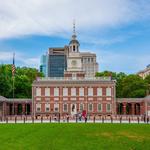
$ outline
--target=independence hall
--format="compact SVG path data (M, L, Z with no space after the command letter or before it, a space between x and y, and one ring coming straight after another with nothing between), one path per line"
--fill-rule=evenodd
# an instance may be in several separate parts
M72 77L66 77L62 78L45 78L34 81L33 86L33 94L34 110L34 114L37 115L44 115L52 113L59 113L62 115L70 114L68 115L74 115L78 113L82 113L84 111L88 114L106 114L108 115L115 114L115 81L111 80L108 76L108 78L90 78L92 79L77 77L76 79L72 79Z

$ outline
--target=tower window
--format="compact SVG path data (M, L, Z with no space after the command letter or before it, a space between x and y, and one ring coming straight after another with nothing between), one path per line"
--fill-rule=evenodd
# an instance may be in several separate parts
M75 45L73 45L73 50L75 53Z

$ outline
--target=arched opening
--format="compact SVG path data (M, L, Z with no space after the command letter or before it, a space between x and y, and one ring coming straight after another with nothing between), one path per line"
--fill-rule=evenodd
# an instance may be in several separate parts
M3 103L0 103L0 116L2 116L3 112Z
M76 48L75 50L75 45L73 45L73 52L75 52Z
M20 115L22 114L22 104L18 104L18 105L17 109L18 107L17 111L17 114Z
M30 105L31 104L26 104L26 114L29 115L31 110Z
M131 103L127 103L126 108L126 113L127 115L131 115L132 113L132 104Z
M141 104L137 103L135 105L135 115L140 115L140 105Z
M9 114L12 115L13 113L13 104L9 104Z
M123 105L124 104L120 103L118 105L118 111L117 109L118 114L121 114L119 115L123 114Z

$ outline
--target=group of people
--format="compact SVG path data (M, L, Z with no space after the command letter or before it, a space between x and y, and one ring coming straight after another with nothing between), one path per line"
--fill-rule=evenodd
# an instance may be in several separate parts
M66 122L67 121L68 123L70 118L74 120L75 118L77 123L78 119L80 121L85 120L83 121L87 122L87 115L85 111L81 112L83 113L79 113L72 115L67 114L63 116L63 122ZM60 113L58 117L58 115L56 115L52 118L54 118L54 121L60 121L61 117L60 118Z

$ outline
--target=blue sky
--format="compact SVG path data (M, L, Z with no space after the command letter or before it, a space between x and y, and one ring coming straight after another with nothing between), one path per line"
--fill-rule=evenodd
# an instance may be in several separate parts
M150 0L91 0L93 1L79 0L75 1L71 0L26 0L25 2L18 0L8 0L0 1L0 63L4 64L8 63L12 63L12 56L14 51L16 55L16 65L19 66L39 67L40 61L40 56L45 53L49 47L62 47L68 44L72 34L72 23L74 18L76 21L76 27L77 37L80 43L80 51L88 51L96 53L100 71L109 70L118 72L135 73L144 68L150 63Z

